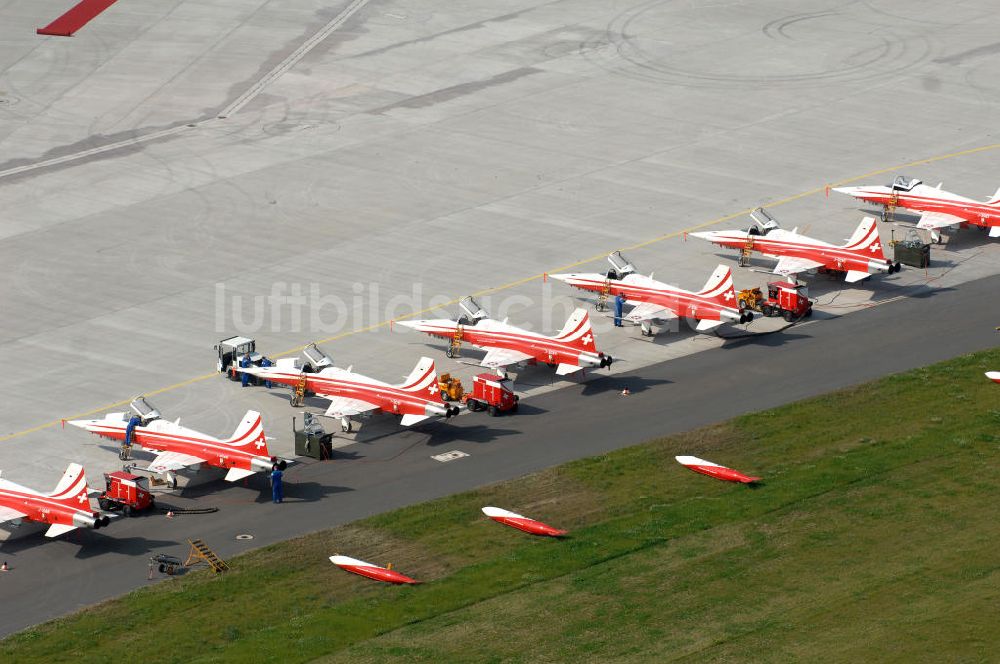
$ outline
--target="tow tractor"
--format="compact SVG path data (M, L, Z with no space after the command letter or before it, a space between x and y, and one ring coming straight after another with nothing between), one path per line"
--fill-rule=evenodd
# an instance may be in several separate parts
M218 372L226 374L231 380L236 381L240 380L241 376L238 370L239 362L249 353L251 363L255 366L260 366L264 356L255 350L255 339L239 336L235 336L220 341L214 348L218 352L217 368ZM257 385L256 376L251 376L250 380L252 384Z
M473 388L471 392L462 394L461 400L472 412L486 410L490 416L496 416L503 412L517 412L519 397L513 392L512 381L507 377L488 372L475 375L473 379Z
M452 377L450 373L441 373L438 378L438 387L440 391L442 399L447 402L454 401L460 401L464 394L464 388L461 382L458 378Z
M138 476L124 471L117 471L104 474L106 488L98 498L99 507L105 511L121 511L124 516L128 517L140 512L154 507L154 499L150 492L147 478Z

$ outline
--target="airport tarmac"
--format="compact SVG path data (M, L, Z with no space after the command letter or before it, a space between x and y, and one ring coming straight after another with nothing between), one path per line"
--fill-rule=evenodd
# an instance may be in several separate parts
M36 36L33 30L66 9L54 1L0 4L0 256L8 275L0 286L0 361L6 373L0 404L0 465L6 478L40 489L51 488L69 460L84 462L92 478L121 465L113 451L82 431L59 428L59 419L107 410L143 392L167 415L213 435L229 434L249 407L263 411L277 453L292 450L286 390L243 390L215 375L213 343L238 332L256 337L261 350L274 356L317 340L340 364L388 381L402 380L423 353L466 380L474 368L443 357L443 344L387 324L402 315L452 315L462 294L485 292L492 315L552 333L560 328L580 293L542 279L545 272L606 269L602 256L616 249L662 280L697 290L719 262L733 262L733 253L684 237L684 230L747 226L746 210L765 204L783 224L836 243L850 235L866 208L823 187L848 181L884 183L901 173L984 199L1000 185L993 123L1000 94L995 78L997 6L985 0L956 4L887 2L505 2L308 1L117 3L71 39ZM1000 272L1000 243L970 229L933 248L933 266L850 286L809 277L819 314L809 330L851 311L870 310L880 326L855 331L881 338L898 333L893 321L901 306L924 305L926 321L960 330L995 313L990 295L948 321L938 321L937 295ZM680 329L649 340L595 317L598 346L620 359L611 373L634 372L667 359L690 362L718 355L721 339ZM517 386L531 402L573 393L582 408L546 413L553 426L577 418L593 395L538 368L520 373ZM427 444L434 434L399 431L383 420L362 429L360 445ZM461 417L486 441L514 424ZM350 492L323 499L337 515L372 513L345 508ZM57 555L69 541L20 550L19 557ZM763 284L769 275L737 270L737 288ZM761 342L778 363L795 344ZM281 535L318 528L306 519Z

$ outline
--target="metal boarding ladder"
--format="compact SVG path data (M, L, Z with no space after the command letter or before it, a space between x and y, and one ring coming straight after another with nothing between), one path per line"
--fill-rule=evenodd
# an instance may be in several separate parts
M612 288L610 279L607 279L598 294L598 298L595 307L597 311L604 311L607 306L607 301L610 296Z
M898 205L898 191L893 190L884 206L883 221L888 223L890 222L895 209Z
M220 558L200 539L189 540L188 541L191 547L188 557L184 564L185 567L192 566L200 563L204 563L210 566L214 572L219 573L229 569L228 564Z
M740 253L738 264L741 267L746 267L749 263L752 253L754 244L754 240L753 236L748 234L744 245Z
M300 376L294 388L293 396L291 404L292 407L299 407L303 405L305 396L307 381L306 374L303 372Z
M453 336L449 343L448 353L448 357L455 357L459 351L463 337L463 325L457 325Z

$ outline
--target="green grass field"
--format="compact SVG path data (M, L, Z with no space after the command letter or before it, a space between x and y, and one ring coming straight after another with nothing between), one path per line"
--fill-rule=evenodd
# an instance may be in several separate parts
M1000 367L1000 348L851 389L563 466L520 479L413 507L254 552L230 561L234 570L220 577L195 572L0 641L0 662L52 662L72 651L76 661L211 662L301 661L344 662L734 661L984 661L1000 657L1000 523L995 515L1000 486L1000 387L987 381L982 372ZM327 561L334 552L385 564L428 582L418 587L387 587L341 571ZM487 503L503 506L572 530L562 541L533 537L488 521L478 510ZM691 473L673 461L675 453L701 456L766 478L759 488L729 484Z

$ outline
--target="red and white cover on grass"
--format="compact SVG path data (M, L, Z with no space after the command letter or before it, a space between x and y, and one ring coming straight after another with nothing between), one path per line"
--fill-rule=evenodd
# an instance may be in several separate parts
M330 561L342 569L365 577L384 582L398 584L419 584L420 582L390 569L338 554L329 557Z
M1000 384L1000 371L991 371L984 374L992 381Z
M726 481L745 483L747 484L759 481L762 478L749 476L724 466L692 456L682 456L674 457L678 462L693 471Z
M569 531L555 528L545 523L496 507L488 506L482 508L482 512L493 520L531 534L555 537L565 536Z

